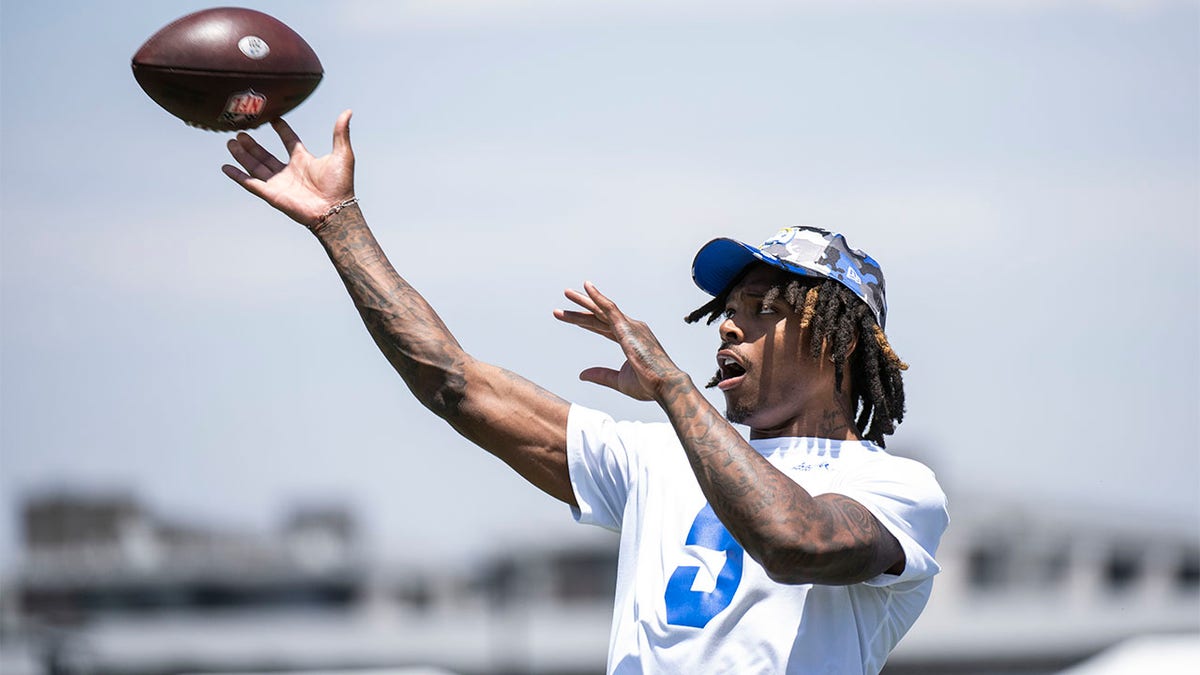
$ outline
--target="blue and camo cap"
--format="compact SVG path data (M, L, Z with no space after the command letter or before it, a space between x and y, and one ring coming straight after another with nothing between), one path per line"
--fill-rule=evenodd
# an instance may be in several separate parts
M843 235L814 227L796 226L782 229L758 248L729 238L714 239L702 247L694 259L692 273L695 283L703 290L713 296L720 295L745 268L756 260L798 275L832 279L840 282L866 303L873 312L880 327L884 327L887 312L882 271L876 261L861 251L850 248Z

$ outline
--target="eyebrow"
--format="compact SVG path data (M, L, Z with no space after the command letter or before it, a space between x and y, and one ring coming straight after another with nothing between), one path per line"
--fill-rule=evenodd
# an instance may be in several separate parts
M731 293L726 299L726 307L737 300L739 296L745 300L751 302L760 301L764 299L771 286L767 285L759 287L759 286L743 289L736 293Z
M753 297L764 297L773 285L767 284L764 285L758 285L747 288L740 289L740 294L743 295Z

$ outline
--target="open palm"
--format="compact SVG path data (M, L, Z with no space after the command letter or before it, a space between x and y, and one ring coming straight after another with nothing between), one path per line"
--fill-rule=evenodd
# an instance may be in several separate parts
M332 207L352 198L354 194L354 157L349 135L350 110L346 110L339 116L334 126L332 153L321 157L313 156L286 122L279 118L271 123L289 155L285 164L264 148L248 134L242 133L227 143L228 150L242 169L227 164L222 167L223 172L246 189L293 219L311 229L318 225Z

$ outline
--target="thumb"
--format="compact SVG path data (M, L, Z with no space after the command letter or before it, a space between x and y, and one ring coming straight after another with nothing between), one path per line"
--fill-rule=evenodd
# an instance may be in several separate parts
M599 367L594 367L583 370L579 375L579 379L583 381L590 382L616 390L618 390L618 371L609 368Z
M352 152L351 147L349 129L349 125L353 110L347 109L340 114L334 125L333 138L333 151L337 154Z

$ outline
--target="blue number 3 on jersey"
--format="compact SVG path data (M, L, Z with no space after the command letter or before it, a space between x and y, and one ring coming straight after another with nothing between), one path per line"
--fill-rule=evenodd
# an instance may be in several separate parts
M744 551L716 516L711 506L706 504L696 517L684 543L726 553L726 560L717 577L715 587L711 592L696 591L691 589L699 570L699 566L678 566L669 579L664 597L666 605L668 624L702 628L715 616L731 603L742 578Z

